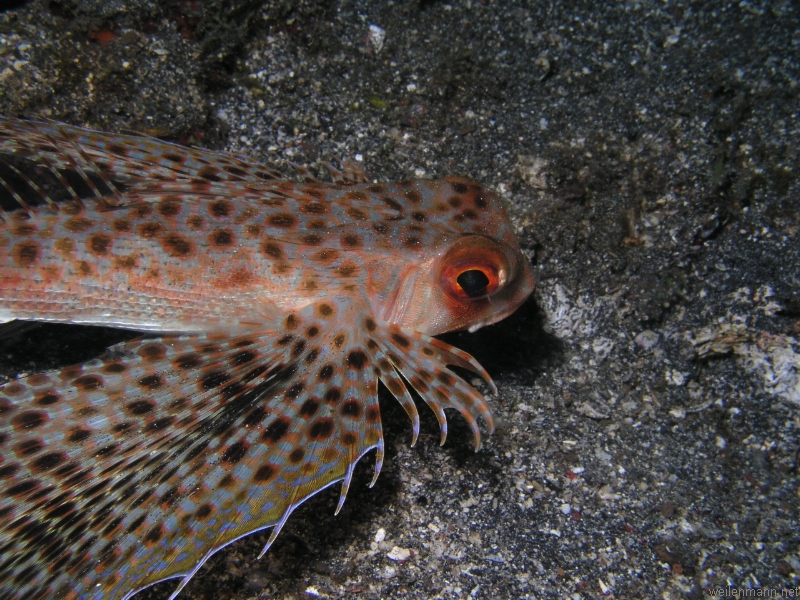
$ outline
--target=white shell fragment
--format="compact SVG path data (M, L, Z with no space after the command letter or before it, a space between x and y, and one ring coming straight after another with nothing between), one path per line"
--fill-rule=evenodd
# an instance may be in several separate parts
M394 546L390 552L387 555L388 558L395 561L402 562L408 560L411 556L411 550L404 548Z
M371 24L368 31L367 38L367 46L370 51L375 54L378 54L383 48L386 36L385 30L377 25Z

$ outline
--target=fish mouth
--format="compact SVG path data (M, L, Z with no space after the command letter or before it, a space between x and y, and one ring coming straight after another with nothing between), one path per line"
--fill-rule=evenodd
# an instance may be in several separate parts
M465 328L468 332L473 333L486 326L492 325L504 319L514 313L527 299L529 295L528 293L519 303L517 303L500 312L493 313L491 317L471 325Z

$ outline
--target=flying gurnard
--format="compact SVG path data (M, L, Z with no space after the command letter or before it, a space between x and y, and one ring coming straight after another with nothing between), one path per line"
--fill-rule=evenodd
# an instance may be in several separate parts
M355 167L336 172L333 183L287 181L277 172L238 156L178 146L148 138L95 132L61 124L0 118L0 190L5 208L0 214L0 322L23 320L100 325L144 331L143 337L113 346L103 357L82 364L19 379L0 386L0 597L22 599L127 598L157 581L180 578L176 594L211 555L237 538L271 527L270 545L293 510L306 499L333 484L341 483L340 508L359 458L376 449L376 478L384 455L377 385L380 380L410 416L415 442L420 422L411 389L435 412L445 439L447 407L459 411L473 430L476 447L480 446L478 416L492 429L492 417L482 395L447 366L471 370L495 388L487 373L470 355L431 336L452 330L477 329L510 315L530 295L535 282L498 196L472 181L456 177L370 184Z

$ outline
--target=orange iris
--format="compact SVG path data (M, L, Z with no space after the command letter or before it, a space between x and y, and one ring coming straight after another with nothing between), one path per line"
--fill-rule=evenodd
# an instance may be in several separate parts
M490 239L477 235L472 235L460 239L450 247L441 259L440 281L445 292L454 299L463 300L474 300L485 299L499 290L508 281L509 263L501 246Z

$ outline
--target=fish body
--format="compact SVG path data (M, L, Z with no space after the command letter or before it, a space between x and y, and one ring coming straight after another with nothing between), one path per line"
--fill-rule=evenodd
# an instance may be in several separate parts
M478 416L493 425L483 396L445 366L458 365L492 382L473 357L430 336L457 329L476 329L511 314L533 290L533 277L498 198L484 187L463 178L371 184L353 167L337 175L334 183L287 181L262 165L235 156L177 146L146 138L99 133L59 124L0 118L0 183L19 208L0 213L0 323L17 319L103 325L144 331L148 336L112 347L105 356L83 364L14 381L0 389L0 596L12 598L127 598L159 580L181 578L176 594L213 553L243 535L272 527L270 544L293 509L318 491L341 481L341 508L356 463L368 450L377 449L376 476L384 453L376 388L380 379L410 415L416 440L419 420L409 386L433 409L446 436L445 408L455 408L468 420L479 445Z

